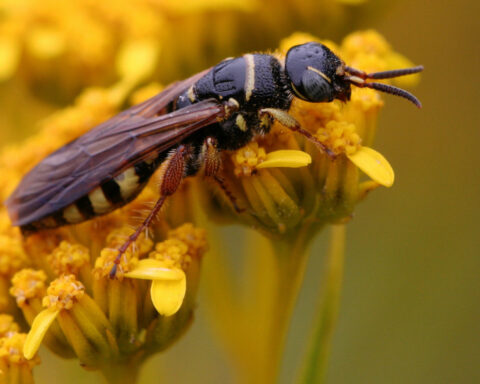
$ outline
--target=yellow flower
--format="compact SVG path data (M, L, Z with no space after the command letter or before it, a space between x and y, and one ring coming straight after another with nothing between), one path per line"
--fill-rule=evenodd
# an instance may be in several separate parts
M149 356L170 346L185 330L192 320L199 279L201 259L206 250L205 231L184 222L198 220L200 208L222 220L226 218L255 228L271 240L262 256L273 255L266 268L253 267L256 279L245 300L239 300L233 292L230 276L223 270L207 279L219 293L215 305L225 312L217 317L245 326L236 335L226 335L236 341L231 348L242 363L267 382L275 372L289 314L301 281L307 247L314 235L327 224L342 223L350 219L356 205L373 188L393 185L394 173L386 159L373 148L377 118L383 102L374 90L354 89L350 102L314 104L295 99L289 112L303 127L330 151L327 155L301 136L276 123L268 135L258 137L239 151L223 152L222 178L243 212L234 212L223 190L212 197L195 181L187 180L169 201L159 220L133 243L117 262L118 249L133 232L133 227L158 195L158 187L154 179L133 203L110 214L82 224L37 233L24 240L18 229L10 227L5 209L0 206L0 310L17 318L23 317L31 328L22 345L25 357L34 360L41 343L60 356L79 359L84 367L100 370L113 383L122 375L133 381L142 362ZM31 29L0 29L0 52L6 52L0 78L7 78L24 64L31 82L47 81L54 73L59 82L81 82L70 86L75 90L85 82L108 79L109 87L86 88L71 106L55 113L41 125L39 133L21 145L10 145L0 155L0 200L4 201L27 170L48 154L119 111L130 97L136 102L159 91L162 87L153 82L130 96L135 87L153 77L159 61L171 52L173 60L164 60L168 76L177 77L182 46L173 51L166 42L176 28L188 28L188 37L196 30L194 22L163 29L169 19L150 12L155 2L138 0L138 9L124 0L107 12L108 4L85 2L61 4L55 12L55 2L47 0L36 15L26 13ZM408 62L373 31L349 35L340 46L324 42L350 65L370 71L391 69ZM122 25L133 34L119 36L85 11L85 7L96 11L106 24ZM304 34L295 34L281 43L279 51L284 53L292 45L317 38ZM250 351L253 332L251 327L257 320L266 330L258 340L259 349ZM262 5L258 2L229 1L226 8L249 11ZM180 15L191 21L183 7L168 3L161 6L167 15ZM8 320L0 318L0 329L9 335L18 332L8 324ZM75 14L74 23L68 24L61 16L70 12ZM198 53L192 52L187 67L197 65ZM22 51L35 64L30 67L17 54ZM213 32L225 48L231 41ZM203 198L201 208L193 197L199 190ZM215 2L198 2L201 9L209 9ZM190 44L183 49L201 50L202 45ZM81 77L73 76L79 71L77 65L86 68ZM79 33L84 26L93 32L84 36ZM114 68L115 74L105 75L106 69ZM115 57L115 67L107 61Z
M168 232L166 240L156 244L154 252L150 252L153 242L143 236L126 252L113 279L110 274L117 252L115 247L122 243L132 230L127 227L112 230L106 239L106 246L96 259L92 278L79 280L83 268L89 265L90 255L86 247L79 244L70 244L63 240L46 258L53 272L60 276L51 282L45 294L46 275L43 271L23 270L14 275L12 292L31 327L24 346L25 357L29 359L34 356L42 342L58 354L67 353L66 357L74 354L86 366L104 371L113 364L119 364L130 355L134 356L139 353L147 355L163 349L171 343L188 323L193 309L198 277L199 264L206 247L204 232L188 224ZM167 333L163 329L164 320L151 309L153 305L161 315L173 317L168 323L176 322L178 328ZM149 291L147 285L138 279L151 281ZM39 307L40 299L46 310ZM141 258L150 253L149 258ZM187 290L187 283L192 285Z
M319 141L330 153L326 153L300 135L275 122L269 134L257 137L245 147L223 156L223 177L242 212L237 214L226 197L222 193L210 194L204 199L209 218L213 216L221 223L225 222L224 217L228 216L231 222L240 222L261 231L264 237L248 235L250 246L245 253L245 269L241 276L248 286L241 294L231 282L233 278L224 265L228 265L229 259L218 247L210 253L215 265L207 269L206 283L211 305L212 321L246 381L269 382L274 381L288 324L302 281L310 242L319 231L327 225L343 224L351 219L356 205L372 190L380 186L390 187L394 181L394 171L383 155L373 149L378 115L384 103L379 93L371 89L352 89L351 100L346 102L310 103L297 99L293 100L289 113L299 124ZM408 61L392 50L383 37L373 31L352 33L339 45L323 40L346 64L367 71L382 71L410 65ZM276 154L278 161L290 162L290 153L300 153L312 163L299 169L277 168L261 168L268 154ZM291 46L320 39L304 33L297 33L280 42L280 54L284 54ZM205 221L201 224L214 236L216 228ZM237 332L233 335L225 324L236 324ZM261 337L252 328L253 323L263 330ZM250 347L253 343L258 347L254 350ZM336 248L342 248L343 244L336 244ZM415 75L404 78L419 77Z
M0 383L25 384L33 384L34 382L32 371L34 366L40 364L40 359L36 356L30 359L25 358L22 351L27 335L16 331L12 331L5 334L0 337Z
M98 232L98 222L83 225L85 231L78 237L73 227L36 235L29 238L27 252L33 252L33 264L43 269L25 268L14 274L10 291L30 328L28 335L22 335L19 360L31 374L31 368L39 362L35 357L41 343L63 358L78 358L84 367L100 370L112 382L118 380L117 374L133 380L137 374L141 362L149 356L168 347L181 335L192 319L199 276L200 262L207 248L204 231L187 224L172 230L164 223L158 228L165 240L156 242L142 235L127 251L122 259L114 279L110 275L117 248L134 230L123 225L121 213L115 213L108 219L99 219L105 226ZM12 338L18 330L12 316L5 314L0 317L0 365L7 358L11 359L13 355L9 346L18 337ZM0 254L10 258L1 247ZM155 234L152 239L160 239ZM51 281L47 289L46 282Z
M5 208L0 206L0 279L2 310L25 319L31 327L24 349L27 357L32 358L42 343L56 354L65 358L77 358L87 367L100 370L113 382L112 373L132 368L126 377L135 377L141 362L149 356L168 347L182 334L192 319L202 256L206 250L205 232L186 224L176 229L163 219L151 228L150 237L141 236L123 255L114 278L110 276L119 247L133 231L128 224L134 216L143 217L143 212L156 195L156 186L154 181L133 204L104 217L82 224L34 234L23 240L19 230L10 226ZM74 106L59 111L44 122L41 132L23 145L7 147L0 156L0 168L6 172L1 175L0 197L4 201L25 172L49 152L78 136L116 112L138 80L138 72L129 74L128 62L124 67L124 80L107 89L88 89L80 96ZM124 50L123 59L126 63L141 54L141 50L131 47ZM8 289L16 300L16 304L8 294ZM130 360L136 364L130 368ZM143 56L148 62L153 59Z
M15 323L13 318L11 315L5 314L0 314L0 337L2 337L10 335L19 331L20 328L17 323Z
M394 171L384 156L372 148L376 130L377 116L384 103L379 93L371 89L353 87L350 101L343 103L339 100L328 103L311 103L295 98L289 111L302 127L312 134L331 154L326 154L299 134L293 133L276 121L268 135L258 137L249 144L230 155L224 154L223 176L239 206L246 211L240 215L234 215L234 219L261 229L267 234L275 236L297 233L305 223L313 220L318 228L326 224L343 222L351 217L356 204L364 198L368 192L379 186L391 187L394 181ZM393 62L398 65L400 55L392 50L383 37L371 30L348 35L340 46L323 41L349 65L352 61L356 66L367 71L390 70ZM320 39L307 34L296 33L280 43L280 52L285 53L291 46ZM223 194L216 194L211 205L211 212L218 218L228 213L219 209L218 198ZM295 170L287 169L297 161L303 166L309 163L311 158L311 166ZM268 155L276 162L264 162ZM268 164L275 164L279 168L268 168ZM408 60L404 59L401 65L409 65ZM371 179L366 181L363 173ZM228 205L230 199L224 199Z

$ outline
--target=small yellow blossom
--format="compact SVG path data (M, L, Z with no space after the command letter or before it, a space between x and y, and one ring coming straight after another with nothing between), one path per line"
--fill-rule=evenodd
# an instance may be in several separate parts
M6 314L0 314L0 337L4 337L10 335L14 333L19 332L20 328L17 323L15 323L13 316Z
M47 279L46 273L41 270L23 269L15 274L12 279L12 286L10 290L11 295L15 297L18 305L22 307L34 298L42 298L46 292L45 282Z
M254 142L247 145L234 153L232 160L235 166L234 171L236 176L245 175L251 175L256 168L256 166L265 160L267 156L264 147L259 147L258 143Z
M43 299L43 304L46 308L37 315L32 323L23 348L23 352L26 358L30 359L34 356L54 321L58 320L61 330L79 358L86 364L96 367L107 357L111 354L112 342L107 334L112 331L107 319L93 300L86 294L83 284L77 280L74 275L64 275L51 283L47 290L47 295Z
M10 332L0 338L0 383L13 383L32 384L34 383L32 371L33 367L39 364L40 360L38 356L33 356L29 359L25 357L22 351L25 344L27 335L23 333L20 333L16 332Z
M79 244L72 244L66 241L62 241L59 246L52 251L47 257L47 261L56 275L67 274L73 274L77 275L80 269L89 264L90 260L90 256L88 248Z

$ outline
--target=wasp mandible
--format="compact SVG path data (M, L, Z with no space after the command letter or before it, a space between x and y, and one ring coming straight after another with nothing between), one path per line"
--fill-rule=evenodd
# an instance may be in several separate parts
M226 190L218 173L221 167L220 151L235 150L247 144L254 136L268 133L274 120L312 141L325 153L332 153L308 131L303 129L288 112L294 96L311 103L330 102L336 99L349 101L352 86L365 87L403 97L421 107L419 99L403 89L369 80L393 78L423 71L423 66L382 72L367 73L348 66L328 48L320 43L312 42L291 47L283 61L272 54L247 54L240 57L226 59L215 66L188 79L173 84L154 97L119 114L59 149L44 159L27 174L6 202L12 222L26 234L43 229L78 223L110 212L128 203L138 195L159 165L164 169L159 186L160 197L146 219L119 249L116 265L125 251L150 224L157 214L168 196L173 195L184 178L196 174L202 167L206 176L212 177Z

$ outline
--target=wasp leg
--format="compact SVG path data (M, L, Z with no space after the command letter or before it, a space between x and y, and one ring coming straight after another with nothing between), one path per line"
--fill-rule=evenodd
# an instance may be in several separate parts
M300 133L303 136L308 140L315 144L320 151L324 152L332 158L336 155L313 135L308 131L302 128L298 122L290 115L285 111L280 109L270 108L264 108L259 111L259 115L261 120L266 116L278 121L281 124L292 131Z
M218 151L216 143L216 139L212 137L207 137L203 144L204 162L204 173L206 177L211 177L219 186L230 201L233 207L237 213L243 213L245 209L240 208L237 203L237 199L232 192L228 187L223 178L219 174L222 164L221 158Z
M180 145L165 161L162 165L164 171L161 178L160 189L160 197L155 204L155 205L141 225L136 230L122 245L118 250L119 252L114 261L115 264L110 272L110 278L114 278L115 275L122 256L125 253L129 246L135 242L142 232L148 228L162 207L167 197L175 193L184 178L185 170L185 158L188 154L188 150L186 146Z

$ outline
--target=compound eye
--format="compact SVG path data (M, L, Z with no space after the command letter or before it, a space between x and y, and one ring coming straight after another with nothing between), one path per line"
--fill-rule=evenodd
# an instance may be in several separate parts
M333 89L329 82L323 77L319 74L314 71L310 70L305 70L302 76L302 81L303 95L306 100L313 102L328 102L333 100Z

